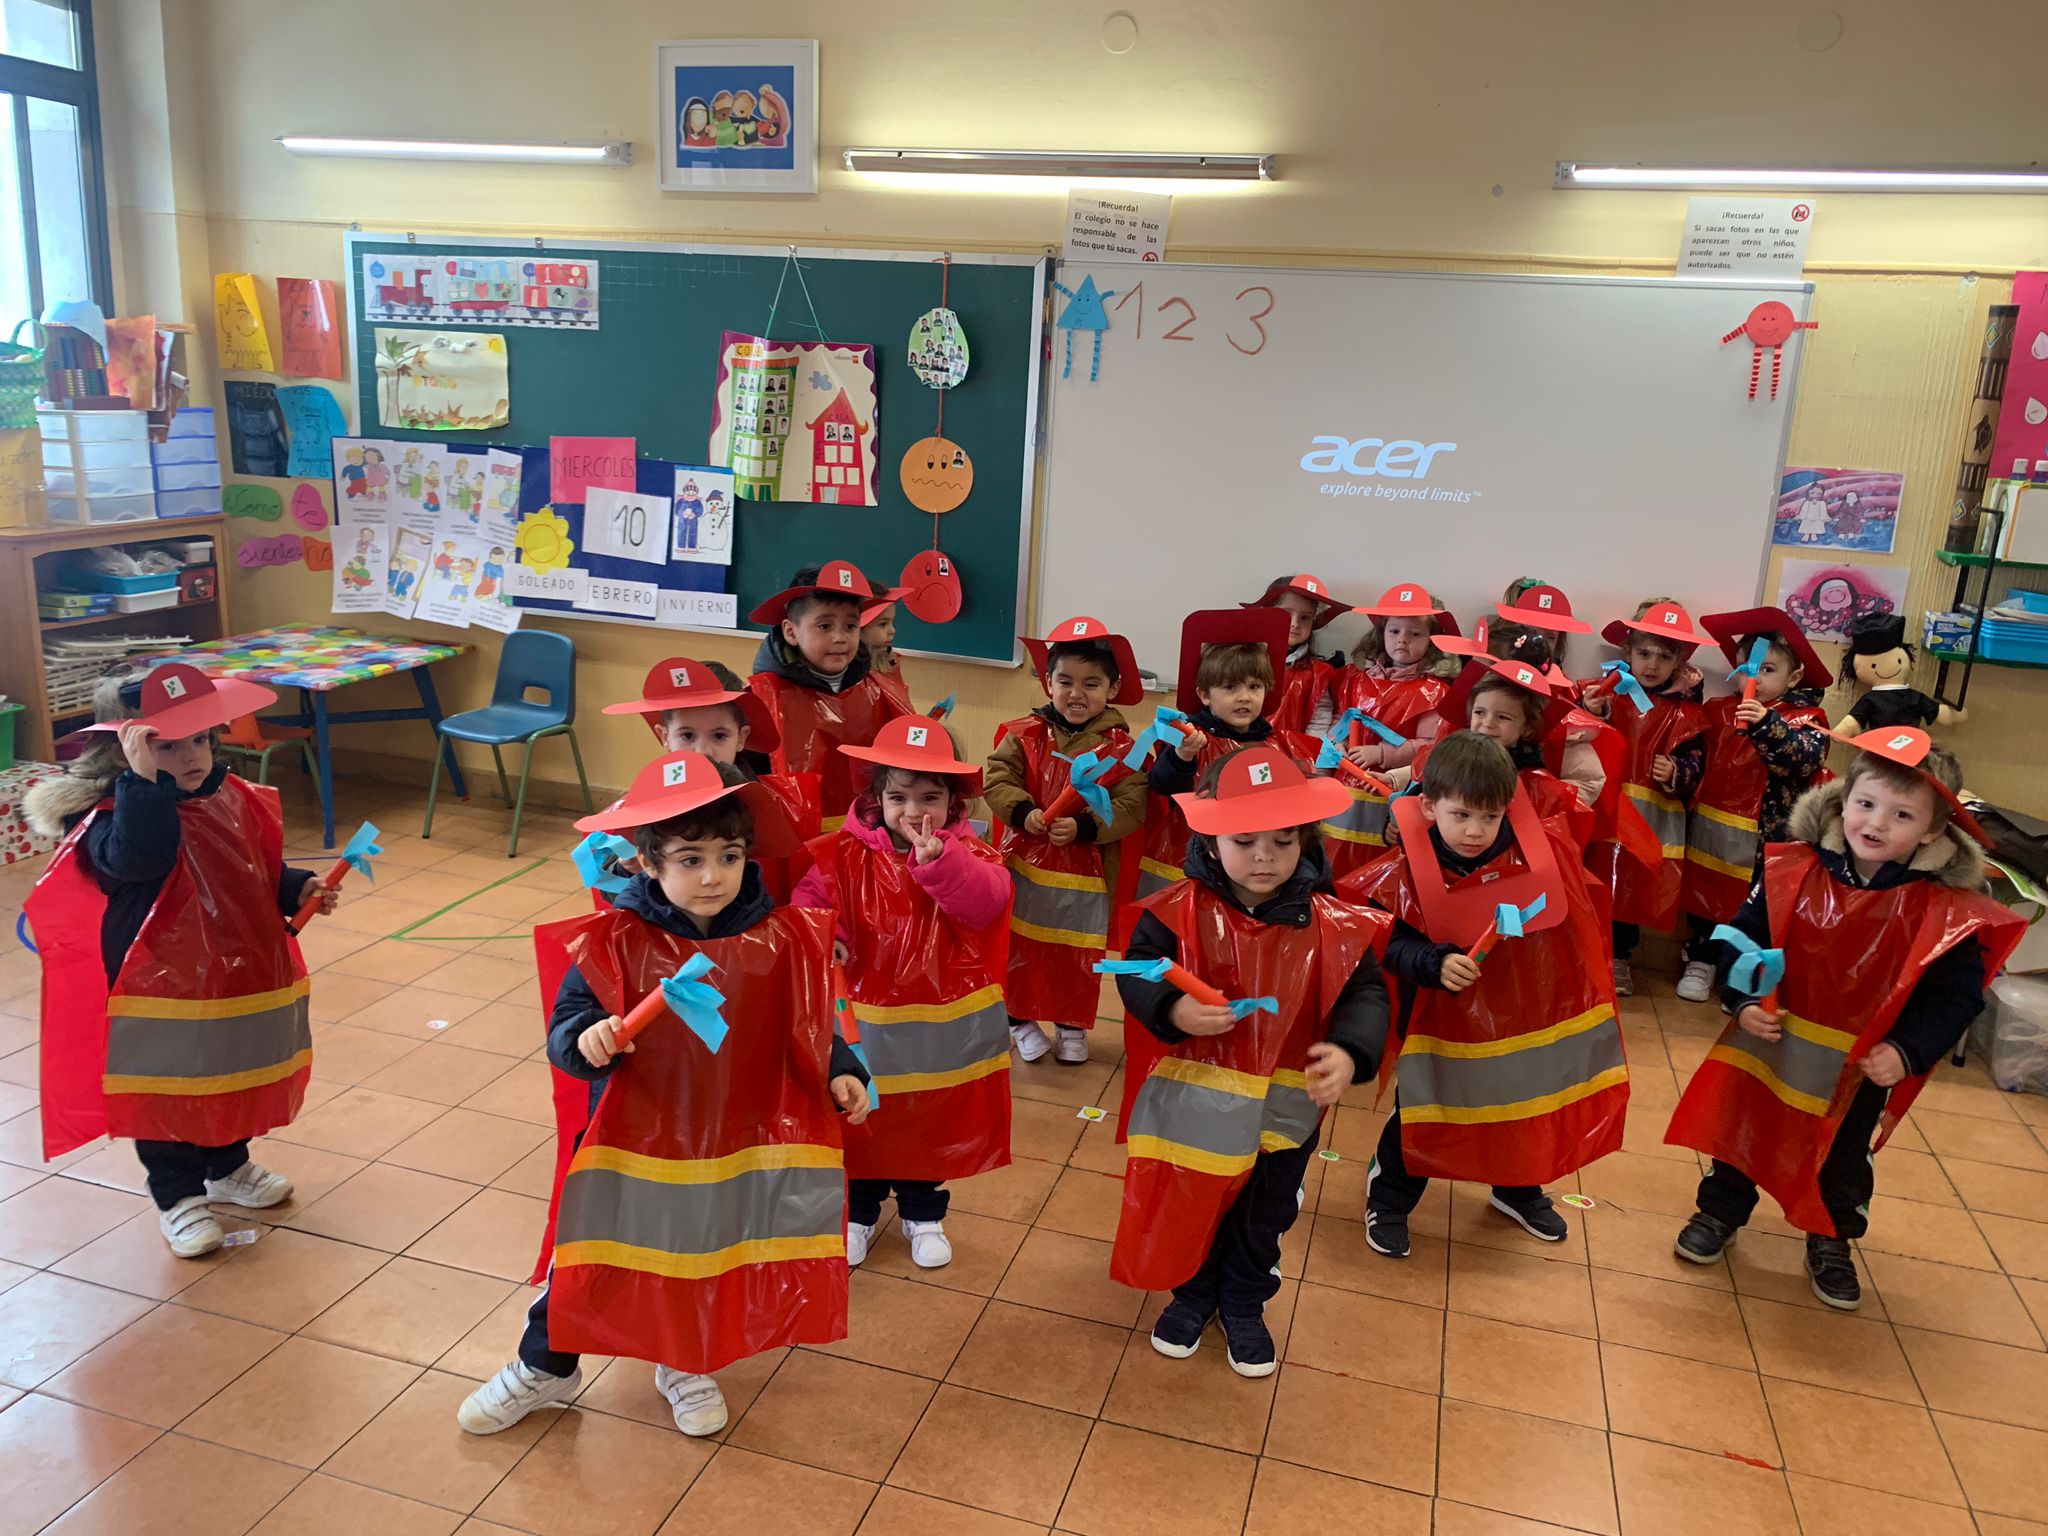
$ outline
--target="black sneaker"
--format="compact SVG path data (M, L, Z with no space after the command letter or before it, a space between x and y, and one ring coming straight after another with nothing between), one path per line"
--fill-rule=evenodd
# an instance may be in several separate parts
M1151 1334L1152 1347L1159 1353L1170 1358L1180 1359L1189 1357L1197 1350L1208 1321L1208 1315L1197 1311L1194 1307L1176 1299L1169 1302L1156 1322Z
M1678 1256L1695 1264L1704 1265L1712 1263L1721 1258L1727 1246L1734 1241L1738 1230L1702 1211L1696 1211L1676 1238L1674 1249Z
M1860 1306L1861 1290L1849 1244L1842 1239L1809 1234L1806 1239L1806 1265L1814 1294L1827 1305L1842 1310L1855 1310Z
M1407 1215L1382 1211L1368 1207L1365 1217L1365 1233L1368 1246L1374 1251L1391 1259L1406 1259L1410 1253L1410 1239Z
M1542 1193L1512 1202L1496 1191L1490 1195L1490 1203L1493 1208L1509 1216L1532 1235L1546 1242L1562 1242L1568 1238L1570 1231L1568 1224L1556 1211L1549 1197Z
M1231 1317L1226 1315L1220 1319L1226 1339L1227 1358L1232 1370L1240 1376L1257 1379L1273 1374L1277 1369L1277 1356L1273 1339L1261 1316Z

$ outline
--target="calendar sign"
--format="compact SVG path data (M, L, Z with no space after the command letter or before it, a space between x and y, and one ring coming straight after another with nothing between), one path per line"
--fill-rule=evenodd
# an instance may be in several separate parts
M628 559L651 565L666 565L670 555L671 502L665 495L591 488L586 493L583 548L590 553Z

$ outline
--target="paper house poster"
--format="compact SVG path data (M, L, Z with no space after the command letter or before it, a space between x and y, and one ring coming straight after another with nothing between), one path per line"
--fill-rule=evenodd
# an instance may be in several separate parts
M782 341L730 332L723 337L716 383L710 454L712 464L733 470L736 494L747 499L875 506L878 418L872 345Z

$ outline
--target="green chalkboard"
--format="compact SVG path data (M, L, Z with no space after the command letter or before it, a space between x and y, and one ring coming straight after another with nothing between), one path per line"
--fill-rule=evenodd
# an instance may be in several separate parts
M495 239L408 242L401 236L352 233L346 239L360 434L427 440L438 435L379 426L373 356L376 327L445 327L443 318L365 320L365 257L444 261L465 256L598 264L599 323L596 329L502 325L508 343L511 401L505 428L460 432L461 441L544 449L554 435L632 435L641 459L705 463L722 333L731 330L811 340L811 312L785 250L596 242L562 245ZM1043 262L1028 257L955 256L947 280L947 303L960 317L971 351L971 371L944 398L944 433L968 450L975 482L966 504L938 519L939 545L957 562L965 595L961 615L943 626L926 625L899 608L897 643L900 648L989 661L1014 661L1024 585L1043 327ZM854 560L878 587L892 583L912 555L932 545L935 519L907 503L897 470L905 448L934 431L941 397L917 380L905 357L912 324L941 301L938 253L799 252L800 272L827 340L875 347L879 426L875 508L746 501L740 508L730 583L741 614L784 585L796 566L835 557ZM782 285L773 333L765 330Z

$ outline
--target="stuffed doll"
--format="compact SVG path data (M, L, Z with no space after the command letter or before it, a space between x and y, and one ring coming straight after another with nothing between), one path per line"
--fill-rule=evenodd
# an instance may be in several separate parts
M1913 647L1904 640L1904 618L1893 614L1871 614L1858 617L1850 625L1849 667L1843 682L1863 685L1866 690L1831 730L1836 738L1846 740L1866 732L1898 726L1925 728L1950 725L1966 719L1966 714L1919 691L1909 683L1915 656Z

